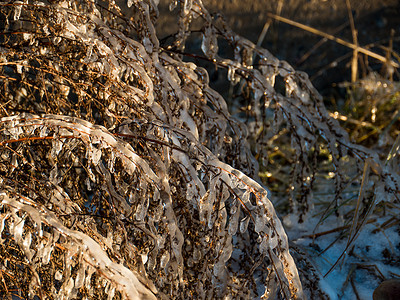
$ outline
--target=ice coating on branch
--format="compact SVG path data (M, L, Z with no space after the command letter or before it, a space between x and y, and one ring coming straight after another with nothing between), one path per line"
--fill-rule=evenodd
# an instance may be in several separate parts
M105 272L114 287L116 286L124 292L129 299L138 299L144 295L150 299L157 299L146 287L141 284L136 275L122 265L112 262L108 257L105 251L92 239L88 236L80 232L71 230L63 226L55 217L52 213L43 208L38 213L37 209L29 205L21 204L17 199L11 198L4 192L0 192L0 196L2 200L1 204L9 206L24 211L29 215L35 215L36 217L34 221L43 223L60 232L65 237L72 240L76 246L76 250L81 249L81 261L83 268L87 265L91 265ZM78 271L75 282L70 278L67 283L64 290L66 297L71 293L72 289L80 287L83 283L84 269L81 267ZM24 225L24 221L14 215L18 223L15 227L17 242L19 245L21 242L21 236ZM28 245L23 248L27 250ZM28 259L33 258L28 256Z
M379 187L377 202L399 189L399 179L392 172L396 162L392 157L384 168L377 157L363 147L351 144L345 131L330 116L308 78L268 52L234 33L219 15L211 15L200 0L170 1L170 9L176 9L178 33L159 41L155 29L158 16L158 1L112 1L98 2L70 0L50 4L27 1L0 6L9 24L17 21L25 33L12 32L13 39L3 38L1 47L0 88L4 99L0 119L0 143L1 147L0 188L8 198L0 215L0 232L8 256L17 248L21 260L28 258L36 262L29 271L10 262L0 262L2 269L20 271L13 276L22 280L16 283L26 298L46 293L56 298L73 298L83 291L93 298L138 297L134 289L152 297L185 299L194 298L260 298L260 287L253 283L257 274L262 274L266 295L288 299L303 299L302 287L283 227L264 187L259 184L257 155L260 161L267 158L277 135L291 141L292 177L291 181L294 209L307 213L310 194L303 193L301 200L297 196L312 184L314 157L309 154L323 143L340 175L340 155L349 153L361 161L370 158L386 185ZM199 38L198 47L215 67L226 69L228 83L238 88L249 122L247 126L230 114L225 99L209 86L209 73L195 62L187 62L185 46L188 37ZM231 47L234 58L227 58L218 48L219 41ZM338 191L343 187L343 176L335 176ZM253 270L251 277L237 276L244 270ZM243 270L233 268L238 255ZM3 36L10 36L11 26L7 25ZM243 245L253 245L250 253Z

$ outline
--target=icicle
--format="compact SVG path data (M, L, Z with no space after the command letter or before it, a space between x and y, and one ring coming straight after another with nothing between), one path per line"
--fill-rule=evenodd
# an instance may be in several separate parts
M236 210L233 215L232 214L229 220L228 231L228 232L231 236L235 235L237 231L238 227L240 211L240 208L236 208Z
M86 268L84 266L80 266L77 272L77 274L75 280L75 288L79 289L80 288L84 285L85 277L85 272Z
M42 261L42 264L47 265L50 261L52 252L54 248L51 236L49 239L49 240L44 247L42 245L41 253L42 253L41 257Z
M240 222L240 231L241 233L245 233L247 230L250 219L251 218L247 216L243 218Z
M183 14L185 15L189 14L192 7L192 0L184 0L183 9Z
M52 142L52 148L50 154L53 158L56 158L61 150L62 150L63 145L63 141L60 140L55 137Z
M170 259L170 255L168 251L164 251L164 253L161 258L160 263L160 267L165 269L166 268L168 264Z
M107 293L108 297L108 298L106 299L111 300L114 298L115 292L115 287L111 287Z
M11 163L11 167L10 172L12 173L17 167L18 169L18 162L17 155L15 154L12 155Z
M40 132L39 136L42 137L44 137L48 135L48 128L45 126L41 126Z
M11 215L9 213L5 213L0 215L0 241L1 245L3 243L5 239L2 239L2 233L4 229L6 219Z
M115 156L114 152L111 152L109 160L107 161L108 165L108 170L109 168L110 173L114 173L114 166L115 160Z
M16 1L13 3L14 7L14 13L13 17L14 21L18 21L20 18L22 10L22 6L25 4L21 1Z
M231 66L229 66L228 69L228 80L232 82L234 79L235 72L235 68Z
M146 215L147 215L147 212L149 204L149 200L147 196L145 196L143 200L142 198L142 202L139 203L136 210L135 219L139 221L140 220L144 220Z
M55 274L55 280L61 281L63 277L63 275L61 271L59 270L57 270Z
M169 10L172 11L176 8L178 4L178 0L171 0L169 6Z
M33 256L33 253L31 249L30 248L32 241L32 235L30 231L29 230L26 234L26 235L22 242L22 247L24 251L26 258L27 256L28 261L32 261L31 260Z
M208 58L212 59L217 55L218 51L218 45L217 38L212 27L211 26L207 26L204 31L203 36L202 45L201 43L201 48L203 52Z
M59 174L57 164L55 164L51 171L50 170L49 181L52 183L56 185L60 182L61 182L62 178L58 176L60 175Z
M90 151L90 158L89 158L91 162L94 166L96 166L98 165L102 155L102 151L101 150L94 147L90 148L88 148L88 151Z
M72 290L74 287L74 281L72 277L71 277L65 282L67 283L63 285L61 289L64 296L66 296L68 300L69 299L69 295L71 295Z
M25 222L25 219L19 217L15 215L13 215L14 222L13 225L12 229L10 229L12 232L16 241L18 244L22 244L22 235Z

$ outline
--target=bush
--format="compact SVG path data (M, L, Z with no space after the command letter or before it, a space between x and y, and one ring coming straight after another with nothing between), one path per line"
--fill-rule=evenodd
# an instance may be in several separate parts
M382 198L392 198L399 189L399 175L392 171L391 161L383 165L374 151L350 142L347 133L326 110L321 97L305 75L230 30L221 17L210 15L200 0L178 2L179 32L160 43L155 30L158 13L156 1L69 1L32 1L1 3L0 10L2 23L0 76L1 86L1 213L0 218L2 294L30 298L148 299L163 298L253 298L258 296L300 299L304 297L296 265L290 253L287 236L264 187L258 177L258 160L267 159L267 149L279 135L289 137L293 165L290 182L291 208L301 223L311 206L310 197L320 149L326 149L336 170L336 206L346 182L342 156L351 156L361 170L365 161L378 172L376 205ZM196 26L201 28L203 53L210 62L227 70L228 79L239 91L237 101L245 102L250 112L248 126L230 114L224 98L209 87L208 71L185 58L194 52L185 52L186 41L197 36ZM218 45L223 42L232 47L232 56L219 54Z

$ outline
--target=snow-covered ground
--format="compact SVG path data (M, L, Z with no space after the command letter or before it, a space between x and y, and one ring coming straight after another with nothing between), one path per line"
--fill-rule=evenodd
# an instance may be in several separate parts
M343 226L343 222L338 220L337 216L331 216L318 226L317 230L313 232L320 218L309 216L306 222L299 224L295 221L297 216L289 216L284 219L289 238L294 244L308 254L308 258L320 275L320 288L332 299L372 299L373 290L385 279L398 278L400 274L400 266L399 255L400 241L398 219L387 213L384 217L375 216L370 218L373 222L366 224L360 232L354 243L349 247L343 256L348 240L348 235L339 238L343 231L349 232L349 227L329 233L333 229ZM311 234L325 233L313 239ZM339 260L334 269L330 271L331 267Z

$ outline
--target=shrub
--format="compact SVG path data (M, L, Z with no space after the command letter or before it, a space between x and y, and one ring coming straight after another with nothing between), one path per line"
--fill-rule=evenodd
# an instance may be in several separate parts
M210 15L200 0L178 2L179 32L161 44L154 29L158 14L157 1L67 1L16 1L0 4L0 13L2 22L0 75L1 87L1 211L0 220L2 293L21 297L117 299L194 298L252 298L263 295L267 298L279 294L282 299L303 298L303 292L295 262L289 252L288 239L265 189L258 181L258 163L251 150L260 157L266 157L265 148L284 127L289 132L295 160L291 178L292 210L298 212L300 222L309 209L311 188L317 167L315 160L321 147L328 149L337 170L336 189L338 200L345 181L340 159L347 153L361 163L367 160L380 175L378 200L398 190L398 177L389 164L383 165L372 151L350 142L347 134L327 112L320 96L305 75L230 30L221 17ZM207 70L186 59L185 41L197 34L191 26L200 26L202 35L201 49L208 60L227 71L229 80L241 88L240 101L248 101L253 126L249 127L230 115L225 99L210 87ZM233 58L218 55L218 44L223 41L232 46Z

